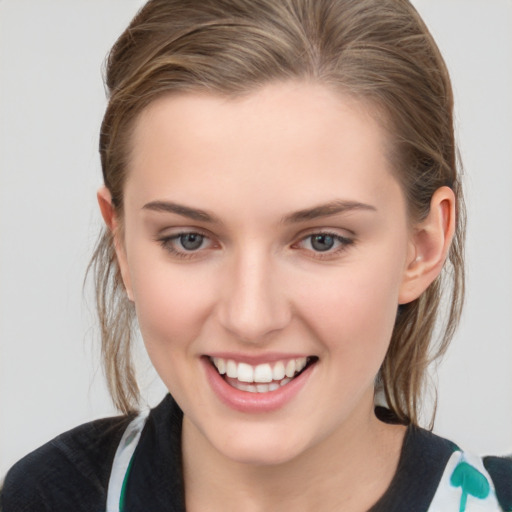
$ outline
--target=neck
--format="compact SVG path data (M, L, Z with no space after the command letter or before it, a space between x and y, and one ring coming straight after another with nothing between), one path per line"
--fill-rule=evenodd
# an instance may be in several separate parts
M228 511L243 510L249 512L295 509L318 512L337 510L360 512L367 510L384 494L396 472L406 427L388 425L379 421L373 413L373 408L369 407L365 414L353 421L291 460L279 464L265 465L246 464L228 459L213 447L185 416L183 426L183 452L186 502L188 511Z

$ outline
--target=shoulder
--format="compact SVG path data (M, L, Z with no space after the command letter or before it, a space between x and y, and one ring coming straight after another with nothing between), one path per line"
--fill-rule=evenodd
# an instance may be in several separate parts
M512 456L508 457L500 457L490 456L483 458L483 464L490 476L494 485L498 499L503 510L507 511L512 510Z
M512 458L479 457L460 449L458 445L429 431L410 425L404 440L400 461L394 478L387 492L370 512L402 512L406 510L437 512L442 511L477 510L493 512L501 511L512 512Z
M508 512L512 511L512 457L482 457L463 450L457 447L446 463L434 497L428 510L459 510L473 510L473 506L478 510L501 511Z
M414 511L425 511L429 509L429 505L435 493L445 467L453 453L457 450L457 446L451 442L435 435L428 431L415 426L409 425L403 443L400 457L395 475L387 491L369 512L393 512Z
M104 506L111 465L118 444L126 427L134 416L124 416L93 421L80 426L60 435L23 458L11 468L5 479L0 504L3 512L42 511L100 511Z

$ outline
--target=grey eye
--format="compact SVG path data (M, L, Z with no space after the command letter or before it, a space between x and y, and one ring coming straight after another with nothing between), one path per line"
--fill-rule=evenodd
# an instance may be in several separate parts
M312 248L316 251L323 252L332 249L335 243L335 239L333 236L326 234L320 234L316 235L311 235L311 244Z
M202 245L204 240L204 236L200 234L196 233L187 233L179 236L179 240L181 245L185 250L189 251L193 251L199 249Z

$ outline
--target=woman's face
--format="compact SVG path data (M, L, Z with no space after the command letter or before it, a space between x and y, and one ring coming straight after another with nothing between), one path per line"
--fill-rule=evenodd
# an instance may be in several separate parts
M171 96L157 100L145 110L136 124L125 192L124 235L120 257L125 283L135 305L142 335L155 368L185 413L184 428L223 456L238 461L262 464L285 462L330 439L341 439L351 430L361 429L372 420L374 379L386 354L403 288L405 271L414 254L403 194L385 155L385 134L362 105L316 84L287 83L270 85L238 99L194 93Z

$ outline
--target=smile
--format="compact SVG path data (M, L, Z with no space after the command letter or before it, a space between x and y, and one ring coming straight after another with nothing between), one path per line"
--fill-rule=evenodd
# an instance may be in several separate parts
M309 366L318 360L316 357L303 357L279 360L272 363L266 363L254 365L244 362L237 362L231 359L226 359L218 357L210 358L211 362L217 371L229 385L241 391L252 393L266 393L276 391L290 382Z

